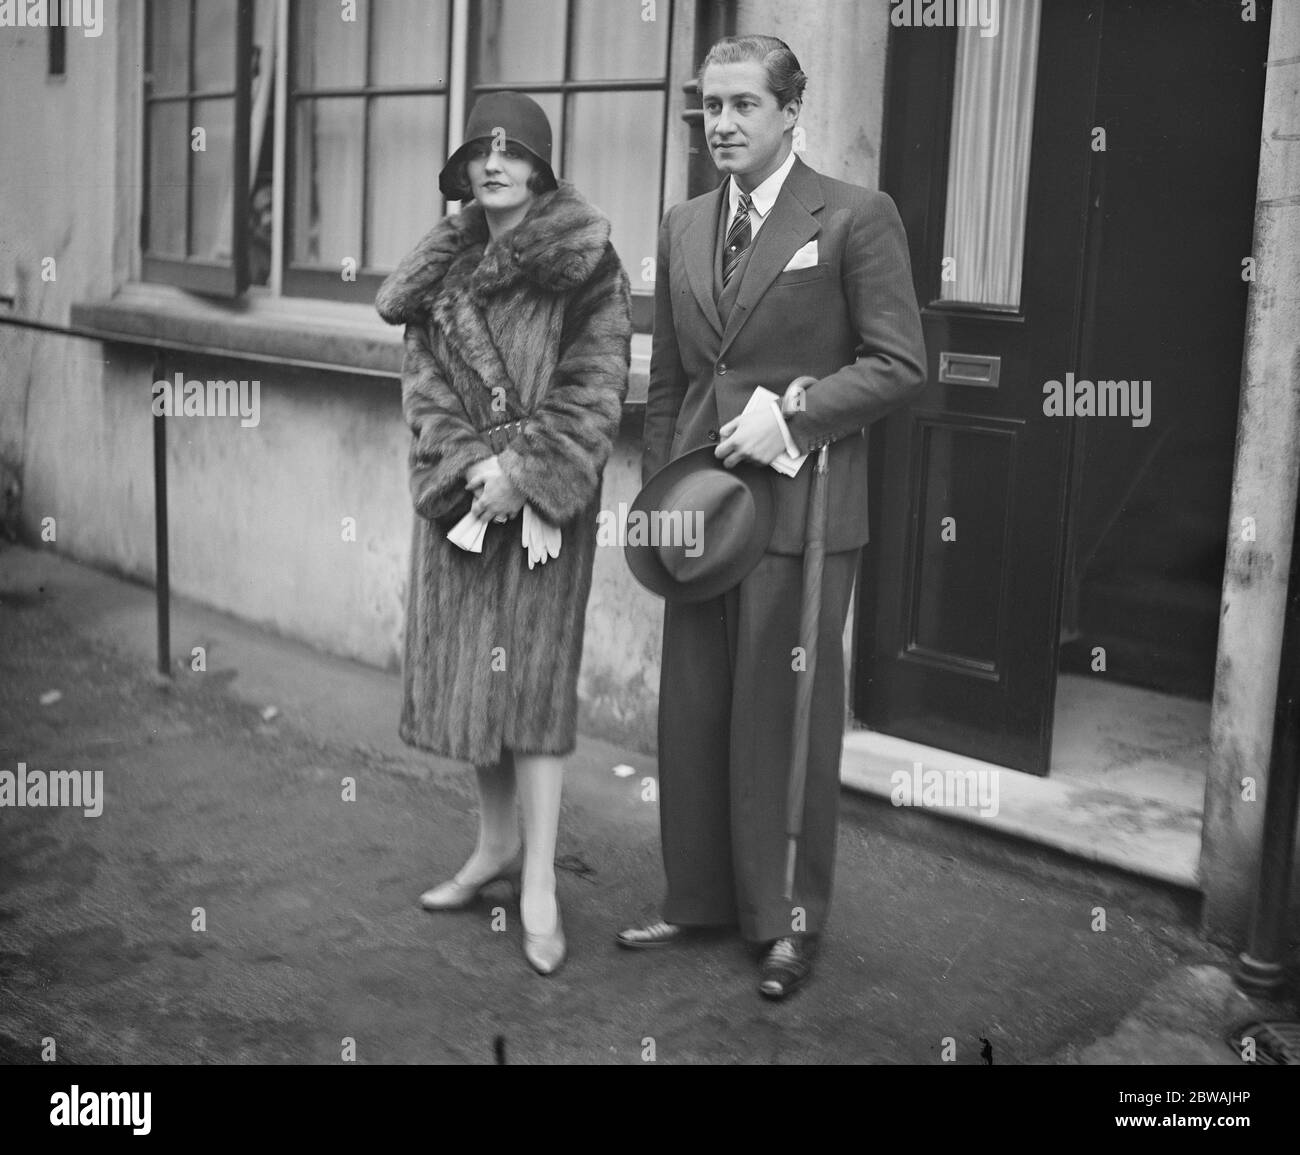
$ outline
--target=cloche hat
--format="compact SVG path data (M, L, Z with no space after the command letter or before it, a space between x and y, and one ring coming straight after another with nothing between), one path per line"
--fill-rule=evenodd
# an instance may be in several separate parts
M547 116L539 104L526 94L510 91L487 93L477 99L470 113L464 132L464 143L453 153L440 173L439 187L448 200L469 200L473 195L462 163L467 157L471 144L484 139L501 139L503 132L505 141L526 150L538 162L550 190L558 186L551 163L552 151L552 132Z

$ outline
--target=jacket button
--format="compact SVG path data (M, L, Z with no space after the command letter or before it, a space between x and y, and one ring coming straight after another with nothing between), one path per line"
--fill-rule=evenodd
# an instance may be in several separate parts
M718 433L716 430L710 429L707 435L709 441L714 442L718 442Z
M724 363L719 363L717 369L718 375L725 375L727 371L727 365Z

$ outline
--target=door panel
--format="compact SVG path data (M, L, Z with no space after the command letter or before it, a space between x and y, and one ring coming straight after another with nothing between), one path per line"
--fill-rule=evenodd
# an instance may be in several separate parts
M1061 377L1076 364L1091 172L1090 115L1097 62L1100 0L1042 5L1027 192L1023 274L1019 307L982 307L941 300L953 88L935 84L935 76L953 77L958 50L956 30L896 29L893 35L883 184L900 206L909 240L928 353L928 383L917 404L874 426L874 537L864 557L855 700L856 714L872 728L1038 774L1046 773L1050 750L1069 463L1069 422L1043 415L1043 381Z
M910 660L996 681L1005 676L1007 655L1003 652L1010 588L1006 578L1011 526L1008 513L1015 488L1016 453L1020 428L1017 423L918 416L913 431L912 495L917 506L909 522L914 534L909 546L911 580L905 651ZM950 518L954 538L917 528L941 526L944 518Z

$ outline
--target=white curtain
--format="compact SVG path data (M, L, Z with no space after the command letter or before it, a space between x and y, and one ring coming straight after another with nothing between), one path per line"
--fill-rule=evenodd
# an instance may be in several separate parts
M990 306L1019 307L1041 0L1018 0L1002 4L997 36L981 36L978 26L959 29L953 105L943 257L954 259L954 278L941 280L941 299Z

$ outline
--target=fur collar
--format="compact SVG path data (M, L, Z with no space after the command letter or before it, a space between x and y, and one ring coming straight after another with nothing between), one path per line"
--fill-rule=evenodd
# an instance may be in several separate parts
M611 230L608 219L578 193L570 182L560 180L558 188L537 197L524 220L498 243L490 241L483 209L472 201L459 214L445 218L430 230L384 282L376 298L376 310L390 325L426 319L443 287L468 290L478 304L521 281L528 281L547 292L563 292L580 286L590 278L604 254Z

